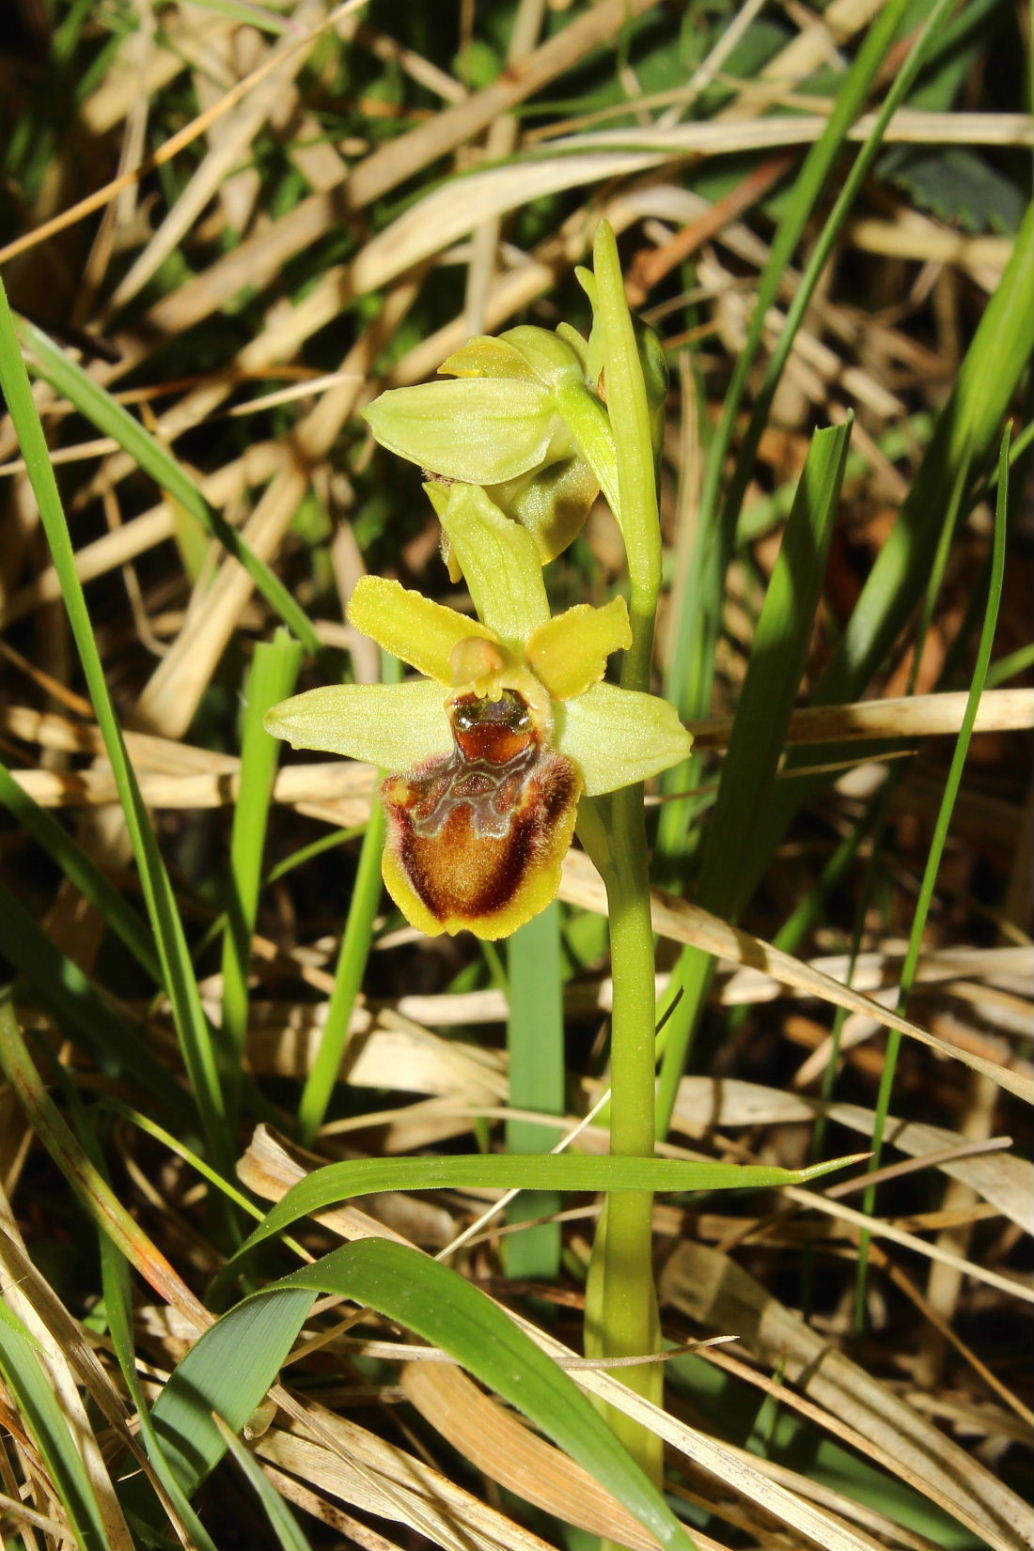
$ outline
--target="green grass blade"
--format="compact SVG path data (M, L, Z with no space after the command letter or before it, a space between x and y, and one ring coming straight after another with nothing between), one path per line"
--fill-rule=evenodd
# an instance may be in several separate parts
M646 1191L689 1192L731 1189L770 1188L806 1183L853 1160L841 1159L798 1171L769 1166L607 1155L597 1156L568 1153L517 1157L487 1156L356 1159L319 1168L294 1185L266 1216L212 1285L223 1286L245 1255L303 1217L366 1194L385 1191L479 1188L572 1191Z
M0 1304L0 1374L33 1438L54 1484L81 1551L109 1551L109 1543L103 1518L87 1471L53 1388L52 1379L41 1366L37 1349L28 1332L11 1310Z
M922 949L923 939L953 813L961 783L980 700L984 690L996 630L1004 580L1008 517L1009 434L1007 429L1001 443L991 571L984 620L965 711L957 738L921 881L901 977L896 1011L905 1016ZM880 1166L887 1117L889 1113L901 1037L897 1030L890 1030L877 1100L870 1168L874 1170ZM859 1243L858 1279L856 1285L856 1315L862 1315L865 1305L868 1239L864 1234ZM864 1196L863 1211L873 1212L876 1192L871 1187Z
M310 1144L323 1121L337 1081L348 1040L350 1021L363 982L373 938L374 922L382 898L381 865L386 825L382 803L374 801L361 848L355 883L335 973L335 979L320 1043L301 1095L298 1118L301 1140ZM383 682L399 682L402 665L387 653L381 653Z
M1005 684L1012 678L1029 671L1034 663L1034 643L1017 649L992 664L988 671L986 688L994 688Z
M887 123L913 83L951 6L951 0L936 0L928 20L891 85L870 134L858 154L809 259L760 389L724 501L718 497L745 389L762 336L768 309L775 302L786 266L832 176L851 124L859 116L912 0L890 0L873 23L837 93L829 123L798 176L761 279L744 349L738 356L719 427L711 447L701 501L700 539L690 568L666 692L686 719L705 714L709 703L726 570L731 557L743 499L775 395L796 336L841 229L880 148ZM696 806L684 800L665 804L658 831L658 853L667 860L666 873L674 877L674 859L681 855ZM694 784L694 762L666 773L661 789L672 793Z
M799 286L788 309L783 330L765 372L737 458L734 473L725 497L719 527L731 540L736 529L744 495L752 473L760 440L769 422L773 401L798 331L828 263L841 230L880 149L889 122L908 94L936 41L941 24L952 10L952 0L936 0L922 29L892 81L869 134L854 161L810 255ZM889 5L866 37L855 65L859 68L868 50L871 65L879 69L900 19L889 16L894 8ZM841 106L842 92L837 91L837 108ZM881 35L880 22L886 30Z
M216 1423L228 1451L258 1497L277 1542L283 1551L311 1551L311 1547L298 1522L285 1501L271 1483L252 1454L220 1417L216 1416Z
M280 631L272 642L260 642L256 647L246 692L239 789L232 827L226 929L223 941L222 968L223 986L220 1048L225 1065L223 1077L230 1114L236 1112L248 1016L248 973L252 938L257 912L269 809L281 745L265 731L262 720L268 708L292 694L302 654L301 645Z
M899 517L874 566L822 687L823 704L852 699L879 665L925 589L940 536L943 514L949 507L961 466L969 459L972 468L980 472L989 463L1014 394L1030 368L1030 342L1034 330L1034 206L1028 212L1008 266L980 324L948 402L939 415L935 432Z
M65 876L96 909L157 985L161 983L161 970L148 929L120 892L61 824L26 792L4 764L0 763L0 800L20 825L52 858Z
M122 1254L138 1265L141 1250L154 1263L143 1272L149 1274L154 1286L176 1278L164 1257L151 1245L126 1209L90 1161L49 1094L48 1085L30 1057L13 1008L9 989L0 990L0 1065L33 1130L89 1216L110 1236Z
M666 692L686 719L702 713L709 696L713 653L724 573L733 534L718 529L719 494L749 378L761 344L766 315L775 302L787 267L826 188L837 159L843 152L851 126L863 112L879 70L912 0L893 0L881 12L866 35L851 68L840 82L833 110L822 135L809 152L797 176L757 290L754 311L725 396L721 420L710 449L701 500L700 537L690 574ZM728 500L722 512L726 519L735 512Z
M109 392L95 381L36 325L22 318L17 325L18 336L32 358L36 372L80 411L97 429L112 437L138 464L244 567L266 600L309 651L318 656L324 650L308 618L279 579L203 495L174 455L145 429Z
M819 431L813 438L759 620L711 821L705 834L697 893L698 904L734 922L746 904L759 821L775 784L778 765L812 635L813 625L825 574L826 558L837 511L850 437L850 425ZM679 996L662 1037L664 1051L658 1100L658 1135L666 1131L692 1039L714 968L713 957L695 948L685 949L668 996Z
M152 1416L163 1450L183 1489L190 1497L224 1452L224 1444L212 1415L216 1411L233 1430L239 1433L272 1385L314 1302L311 1292L280 1283L244 1301L203 1334L179 1364L154 1405Z
M121 1070L136 1080L182 1122L189 1118L192 1110L181 1090L169 1081L169 1074L141 1039L139 1030L127 1022L72 959L59 950L36 920L0 878L0 949L32 991L33 998L53 1015L62 1033L75 1034L76 1041L100 1070Z
M3 285L0 281L0 382L19 441L61 586L68 617L125 816L162 965L162 977L211 1156L228 1173L232 1163L232 1147L223 1106L211 1030L204 1013L175 896L128 755L107 686L81 584L75 569L73 547Z
M152 1467L181 1523L187 1531L198 1551L218 1551L193 1509L165 1453L153 1425L150 1408L139 1379L132 1318L133 1307L131 1282L127 1261L107 1235L98 1237L105 1313L113 1347L126 1388L135 1408L135 1420Z
M508 1039L509 1063L509 1101L511 1108L562 1117L565 1110L565 1061L561 971L559 906L555 903L512 935L507 945L509 1004ZM516 1279L554 1279L558 1271L561 1245L560 1223L545 1221L505 1239L507 1274ZM506 1124L507 1151L511 1156L549 1152L561 1135L556 1126L546 1126L529 1119L512 1118ZM525 1192L507 1208L507 1222L516 1223L553 1216L561 1206L557 1192Z
M381 804L375 801L361 847L355 883L335 973L335 979L319 1046L303 1088L298 1114L300 1135L303 1142L311 1142L323 1121L337 1082L348 1041L351 1018L362 984L373 936L374 922L382 895L381 862L385 832L385 819Z
M977 329L950 396L938 416L935 429L896 522L875 563L831 663L816 692L815 703L836 704L863 698L868 684L924 596L961 467L968 462L975 475L988 466L1012 400L1029 371L1029 344L1034 332L1034 206L1027 213L1010 261ZM794 814L828 785L828 774L808 775L807 766L834 763L845 756L844 747L824 745L788 755L787 767L796 777L776 784L761 818L756 847L747 860L743 883L748 895L755 888L774 849Z
M371 1239L344 1246L239 1304L202 1337L178 1367L155 1407L155 1417L169 1448L176 1451L189 1490L221 1456L225 1446L210 1413L215 1409L238 1431L277 1373L317 1294L332 1292L372 1307L448 1351L483 1382L520 1409L558 1445L589 1470L655 1535L662 1546L688 1551L692 1543L662 1497L626 1453L585 1395L485 1294L450 1269L404 1245Z

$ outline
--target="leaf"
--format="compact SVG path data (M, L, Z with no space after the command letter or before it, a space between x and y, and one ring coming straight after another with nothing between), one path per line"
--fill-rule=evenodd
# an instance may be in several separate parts
M636 1466L592 1405L571 1380L493 1301L455 1272L407 1246L380 1239L365 1239L346 1245L245 1300L205 1333L180 1363L154 1408L154 1422L184 1482L196 1486L224 1453L225 1444L211 1412L216 1411L238 1431L274 1379L317 1294L335 1293L373 1308L451 1353L482 1381L518 1408L617 1497L655 1536L662 1547L690 1551L691 1541L663 1498Z
M39 1350L27 1331L13 1313L5 1309L4 1319L0 1319L0 1374L36 1444L76 1536L76 1544L84 1551L109 1551L110 1543L103 1516L82 1458L53 1388L53 1380L41 1365Z
M540 1189L568 1191L637 1190L677 1192L759 1188L805 1183L851 1161L842 1159L799 1171L764 1165L748 1166L709 1161L583 1155L565 1153L542 1156L490 1156L356 1159L315 1170L286 1193L219 1275L219 1283L236 1268L243 1256L300 1218L317 1213L331 1205L376 1192L454 1188Z
M1018 230L1023 217L1025 197L1013 182L970 147L948 145L935 148L896 146L889 148L881 160L879 170L883 177L903 189L918 206L970 233L993 231L1012 233Z

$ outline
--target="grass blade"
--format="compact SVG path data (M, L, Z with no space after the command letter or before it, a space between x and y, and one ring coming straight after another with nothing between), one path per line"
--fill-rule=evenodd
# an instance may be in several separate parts
M446 1267L402 1244L369 1238L341 1248L242 1302L200 1339L178 1367L155 1407L155 1417L169 1448L179 1459L184 1482L194 1484L221 1457L225 1446L211 1414L215 1409L238 1431L273 1380L318 1293L332 1292L370 1306L449 1352L481 1380L518 1407L640 1519L666 1548L689 1551L692 1543L658 1491L650 1484L573 1381L481 1291Z
M713 814L704 840L697 894L699 905L735 922L750 895L747 885L757 851L759 820L772 793L778 765L813 630L840 493L850 437L850 425L815 433L798 487L755 636ZM664 1051L658 1100L658 1135L666 1132L690 1045L716 961L695 947L685 949L668 995L678 998L662 1035Z
M220 1048L224 1065L223 1077L230 1114L236 1113L248 1017L248 968L260 889L267 822L280 745L264 731L263 718L269 708L292 693L301 659L302 646L281 631L272 642L259 642L256 648L246 690L239 791L231 837L226 931L224 935L222 961L223 988Z
M144 923L118 890L64 827L28 794L4 764L0 763L0 800L19 824L51 857L64 875L96 909L157 985L161 983L161 970L150 935Z
M221 1287L249 1252L303 1217L364 1194L385 1191L479 1188L573 1191L702 1191L777 1187L805 1183L854 1160L843 1158L798 1171L769 1166L609 1155L599 1156L564 1153L545 1156L489 1156L357 1159L320 1168L296 1183L268 1214L220 1274L216 1284Z
M356 878L335 972L335 980L319 1047L302 1092L299 1108L299 1129L302 1142L310 1143L324 1119L340 1069L347 1043L352 1013L361 988L372 943L375 917L382 897L381 864L386 827L383 805L375 800L362 842ZM402 665L387 653L381 653L383 682L399 682Z
M82 1551L110 1551L110 1541L89 1477L48 1375L40 1365L36 1347L24 1326L5 1305L0 1304L0 1373L31 1433Z
M933 435L896 522L873 567L829 667L816 691L815 704L834 705L864 698L866 687L926 592L946 512L950 510L961 467L968 462L976 477L987 467L1012 400L1029 371L1029 344L1034 328L1034 207L1030 208L1017 239L1013 255L979 325L952 392L938 416ZM826 787L828 774L808 775L808 765L831 766L844 757L842 745L818 745L788 755L786 770L796 778L777 783L760 818L755 849L745 860L743 886L749 896L754 890L778 841L795 813Z
M183 925L149 816L141 798L109 692L74 559L72 543L2 282L0 282L0 381L18 437L62 589L69 620L126 819L161 962L163 984L170 1000L177 1032L211 1156L228 1172L231 1166L231 1149L210 1028L203 1010Z
M903 1017L907 1008L921 952L925 930L956 801L959 792L980 699L984 689L994 641L1004 582L1008 508L1009 435L1007 430L1001 445L991 570L984 620L965 713L954 749L919 890L901 980L896 1009ZM884 1135L900 1048L901 1033L890 1030L877 1101L873 1137L872 1171L880 1166ZM859 1264L856 1288L856 1313L859 1318L864 1311L868 1240L864 1234L859 1245ZM875 1189L869 1188L864 1198L863 1210L872 1213L875 1203Z
M245 568L261 594L308 650L318 657L324 649L306 615L284 585L217 510L211 506L171 451L152 436L106 389L97 383L35 324L21 318L17 325L18 336L32 357L37 374L71 402L99 430L112 437L154 481L198 521L204 530L219 542Z
M170 1112L177 1115L182 1123L191 1115L191 1106L180 1090L170 1082L168 1073L142 1040L138 1029L130 1026L74 961L57 948L37 921L0 878L0 949L32 990L34 998L53 1015L63 1033L74 1031L78 1043L100 1070L119 1069L132 1076Z

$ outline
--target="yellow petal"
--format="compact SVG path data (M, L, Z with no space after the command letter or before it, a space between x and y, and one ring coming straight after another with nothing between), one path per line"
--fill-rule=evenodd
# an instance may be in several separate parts
M387 650L427 676L447 685L451 683L453 651L459 643L474 637L495 643L499 639L491 629L470 618L403 587L396 581L368 575L359 580L348 606L347 615L352 625Z
M615 598L602 609L580 604L552 619L535 631L527 642L526 659L530 668L546 686L554 699L564 701L583 694L603 678L608 656L616 650L628 648L633 643L625 599Z

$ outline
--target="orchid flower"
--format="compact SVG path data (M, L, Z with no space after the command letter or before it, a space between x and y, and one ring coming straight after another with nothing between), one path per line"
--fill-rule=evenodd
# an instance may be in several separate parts
M562 863L573 836L579 800L641 781L687 757L691 740L669 703L602 682L609 654L631 643L626 605L618 598L600 609L582 604L551 618L536 543L525 528L509 520L479 486L430 484L428 490L477 609L477 621L384 578L363 577L347 609L350 622L426 677L402 684L327 686L293 697L268 712L266 728L294 745L368 761L391 772L380 788L388 822L382 874L389 892L411 924L431 935L468 929L484 939L506 936L544 908L557 894Z
M599 394L605 392L597 328L586 341L570 324L562 323L555 332L524 324L495 337L475 336L438 367L445 380L386 391L362 411L376 439L391 451L422 466L431 476L483 486L496 506L527 529L536 543L540 564L548 563L574 541L602 486L613 508L617 494L612 438ZM643 328L640 347L653 414L662 416L667 377L662 349L652 331ZM453 581L462 571L446 534L443 548ZM592 301L596 301L592 277L582 276Z

